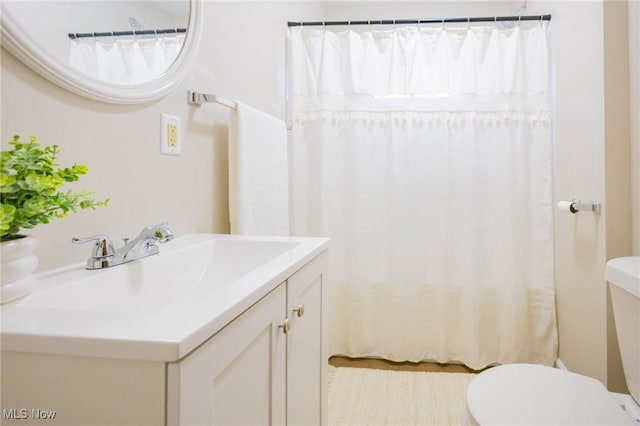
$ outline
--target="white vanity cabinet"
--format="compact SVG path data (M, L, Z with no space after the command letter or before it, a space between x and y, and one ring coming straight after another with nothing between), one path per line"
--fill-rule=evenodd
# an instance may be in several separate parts
M277 287L197 349L177 362L168 364L167 377L167 424L175 425L327 425L327 326L325 318L326 302L326 253L319 256Z
M287 424L296 426L327 425L328 342L328 323L326 319L328 292L326 273L326 252L287 280L287 314L290 319L290 329L287 335Z
M177 239L159 255L103 271L85 271L84 264L44 274L28 297L0 306L1 329L0 396L1 425L33 424L47 417L47 425L255 425L327 425L327 240L319 238L222 236L213 234L194 234Z

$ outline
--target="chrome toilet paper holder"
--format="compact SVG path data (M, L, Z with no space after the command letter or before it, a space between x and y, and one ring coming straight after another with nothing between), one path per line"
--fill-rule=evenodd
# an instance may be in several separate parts
M578 199L574 199L570 201L561 201L557 204L560 209L567 210L574 214L578 213L580 211L590 211L596 214L601 214L601 202L596 201L589 203L583 203Z

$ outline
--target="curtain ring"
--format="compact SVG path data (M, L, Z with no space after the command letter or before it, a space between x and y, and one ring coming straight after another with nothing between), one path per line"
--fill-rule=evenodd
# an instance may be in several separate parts
M470 22L470 17L468 17L467 20L467 24L468 24L467 28L468 30L470 29L470 25L471 21Z
M446 19L442 18L441 23L441 31L444 31L445 29L445 20Z

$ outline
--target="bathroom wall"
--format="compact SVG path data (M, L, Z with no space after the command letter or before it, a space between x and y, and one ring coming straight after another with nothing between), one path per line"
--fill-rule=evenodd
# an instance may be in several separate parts
M226 107L214 104L197 108L186 104L186 90L193 89L214 93L249 103L274 115L284 116L284 67L286 18L311 19L321 15L321 5L309 2L292 3L284 2L262 3L256 5L206 1L204 5L204 29L200 52L193 72L173 93L155 103L133 106L103 104L74 95L50 83L23 65L4 49L0 51L1 71L1 123L0 136L4 150L13 134L36 135L43 144L57 144L61 147L60 163L67 166L75 162L87 164L90 172L73 187L93 190L97 198L111 197L110 207L94 211L83 211L28 231L41 241L39 271L86 260L91 247L71 245L71 237L105 234L110 236L118 246L121 238L135 236L144 226L167 220L177 235L195 232L228 232L227 154L226 142L229 111ZM160 113L168 113L182 118L183 152L181 156L160 155Z
M184 92L191 88L239 100L284 119L285 111L285 44L286 20L355 19L511 14L521 2L442 1L332 2L222 2L206 1L204 38L194 71L176 91L158 102L140 106L107 105L84 99L53 86L2 51L1 115L3 148L13 133L38 135L42 142L59 144L62 149L61 163L84 162L91 170L78 186L95 189L97 197L112 197L111 207L93 212L83 212L32 231L41 241L41 270L86 258L90 248L70 245L70 237L105 233L115 238L135 235L144 225L167 220L178 235L191 232L228 232L226 142L228 112L224 106L211 104L197 108L186 105ZM603 277L607 254L607 188L605 182L605 30L603 0L565 2L529 0L526 14L552 13L551 32L555 81L555 200L578 197L585 201L599 200L604 203L603 215L556 213L556 268L560 358L569 369L620 386L621 371L608 371L613 350L607 340L607 296ZM159 116L163 111L183 118L184 149L180 158L159 155ZM638 95L632 98L634 154L638 154ZM637 159L633 165L635 218L640 217ZM637 70L638 44L636 40L634 61L629 65ZM633 237L638 240L637 218Z
M640 77L640 33L640 1L628 1L628 10L629 48L629 66L630 86L629 90L630 98L630 128L631 150L631 169L632 177L631 181L632 199L632 219L633 223L632 242L633 255L640 256Z
M611 48L626 52L626 44L621 47L613 42L621 36L612 26L615 21L605 21L605 1L566 2L528 1L528 11L534 14L549 12L553 15L551 36L553 49L555 84L555 200L577 198L588 202L597 200L604 204L601 216L585 213L574 215L558 212L555 219L556 279L559 337L559 358L569 370L595 377L608 385L611 390L624 391L625 387L611 317L604 272L606 261L611 257L630 254L631 215L629 211L629 139L614 139L616 102L630 102L621 95L628 92L628 82L620 81L615 85L611 76L627 74L618 67L626 68L625 55L617 55ZM612 184L617 180L624 185L620 191Z
M632 222L631 215L632 200L631 185L630 126L629 65L628 10L627 1L604 2L605 104L605 173L607 214L606 221L606 259L630 255L632 250L631 235ZM615 321L609 288L607 294L607 340L608 344L607 361L608 387L613 390L626 391L626 383L614 372L622 370L622 363L619 352Z
M511 15L516 6L516 2L502 0L496 1L390 1L354 1L344 0L342 1L331 1L325 2L326 20L355 20L378 19L427 18L482 16Z

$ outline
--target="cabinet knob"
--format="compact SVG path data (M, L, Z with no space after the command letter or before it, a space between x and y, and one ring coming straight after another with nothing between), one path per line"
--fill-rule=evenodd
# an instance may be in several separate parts
M304 305L302 304L297 307L298 308L293 309L293 313L294 311L296 313L298 317L302 317L304 315L305 309Z
M283 329L283 333L286 334L289 332L290 328L290 323L288 318L286 319L285 319L284 323L278 326L279 328Z

